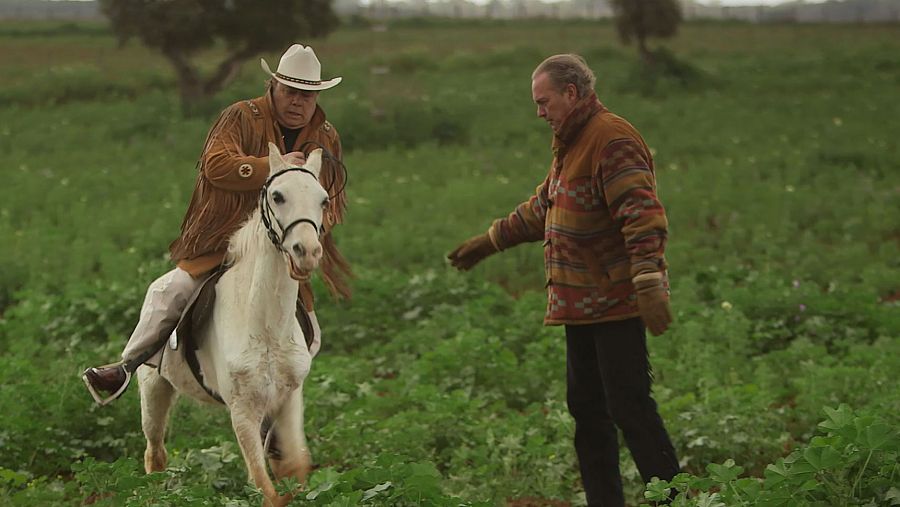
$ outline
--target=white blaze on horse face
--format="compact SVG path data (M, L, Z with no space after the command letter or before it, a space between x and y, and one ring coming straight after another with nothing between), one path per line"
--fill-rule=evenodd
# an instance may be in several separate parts
M303 168L309 171L290 171L279 176L270 183L266 197L275 220L282 227L290 229L282 239L282 246L289 254L295 267L307 273L317 268L323 253L319 235L323 220L324 209L328 201L328 195L318 181L322 158L322 149L317 149L310 154ZM270 142L270 170L272 174L289 167L284 161L276 146ZM292 226L297 220L303 220Z

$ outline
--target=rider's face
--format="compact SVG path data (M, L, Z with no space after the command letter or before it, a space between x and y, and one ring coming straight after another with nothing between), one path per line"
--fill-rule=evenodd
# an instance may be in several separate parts
M276 119L282 126L293 129L301 128L307 125L315 112L318 95L318 91L301 90L287 86L276 81L272 94Z

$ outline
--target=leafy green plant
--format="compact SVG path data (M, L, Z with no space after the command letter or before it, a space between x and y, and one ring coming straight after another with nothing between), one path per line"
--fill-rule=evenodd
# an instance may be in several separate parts
M413 507L423 505L454 507L459 506L489 506L491 503L479 502L471 503L444 494L441 485L441 475L432 464L410 462L399 456L382 455L372 464L364 468L357 468L341 473L331 469L318 470L310 481L310 491L300 496L306 500L312 501L314 505L366 505L403 506Z
M885 448L866 453L862 437L816 429L823 406L849 405L866 428L900 426L896 373L900 368L900 246L897 242L898 143L896 89L898 40L892 27L688 23L671 43L675 70L702 73L696 80L660 75L653 94L633 93L630 58L615 42L615 28L610 22L452 20L428 18L346 28L312 44L344 82L319 98L342 137L350 178L348 219L334 233L357 275L352 301L317 300L324 345L305 384L307 438L317 469L305 494L332 482L316 501L299 496L293 504L414 504L417 493L444 502L584 504L565 401L565 341L560 328L540 326L546 302L540 245L527 245L493 256L465 275L450 271L444 255L525 200L545 176L552 156L550 129L535 115L528 88L530 73L545 55L572 51L583 54L597 73L600 100L638 127L652 149L660 191L670 221L669 260L675 323L665 335L648 338L656 399L686 473L683 501L710 504L769 497L771 466L784 471L792 488L815 476L818 486L784 500L823 504L823 490L848 503L889 505L897 495L883 483L896 479ZM0 140L3 157L0 221L0 505L259 505L261 498L247 483L226 412L181 402L174 408L167 438L170 469L144 478L138 397L134 386L114 405L94 408L78 376L84 368L116 358L135 321L146 284L170 267L165 247L176 234L196 176L194 163L214 115L227 104L262 92L262 77L256 63L240 69L233 86L211 99L206 117L181 118L173 74L162 57L133 43L119 50L108 27L0 24ZM645 488L624 444L619 451L628 501L637 504Z
M654 481L648 484L645 498L652 501L661 501L673 497L672 506L779 505L789 506L836 505L900 505L900 493L896 486L900 473L900 433L880 417L853 412L846 404L834 409L826 408L827 419L818 425L825 434L814 437L809 444L796 450L766 467L764 479L752 477L741 477L745 469L730 459L721 464L711 463L706 468L708 475L704 477L682 474L669 481Z

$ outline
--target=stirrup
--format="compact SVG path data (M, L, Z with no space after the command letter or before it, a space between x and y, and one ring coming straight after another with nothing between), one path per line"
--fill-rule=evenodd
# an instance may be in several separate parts
M128 386L132 376L132 372L121 363L113 363L98 367L93 367L99 369L114 366L122 366L126 376L125 380L120 388L115 392L106 398L102 398L100 394L93 386L87 378L87 373L91 368L87 368L83 373L81 377L91 395L97 404L101 406L106 405L119 398L124 393Z

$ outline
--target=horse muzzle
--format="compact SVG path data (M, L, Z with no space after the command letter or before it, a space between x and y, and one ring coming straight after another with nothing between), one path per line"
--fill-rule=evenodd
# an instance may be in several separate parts
M321 244L317 241L311 242L297 241L290 245L288 249L292 264L301 271L306 272L314 271L318 267L323 255L323 250Z

